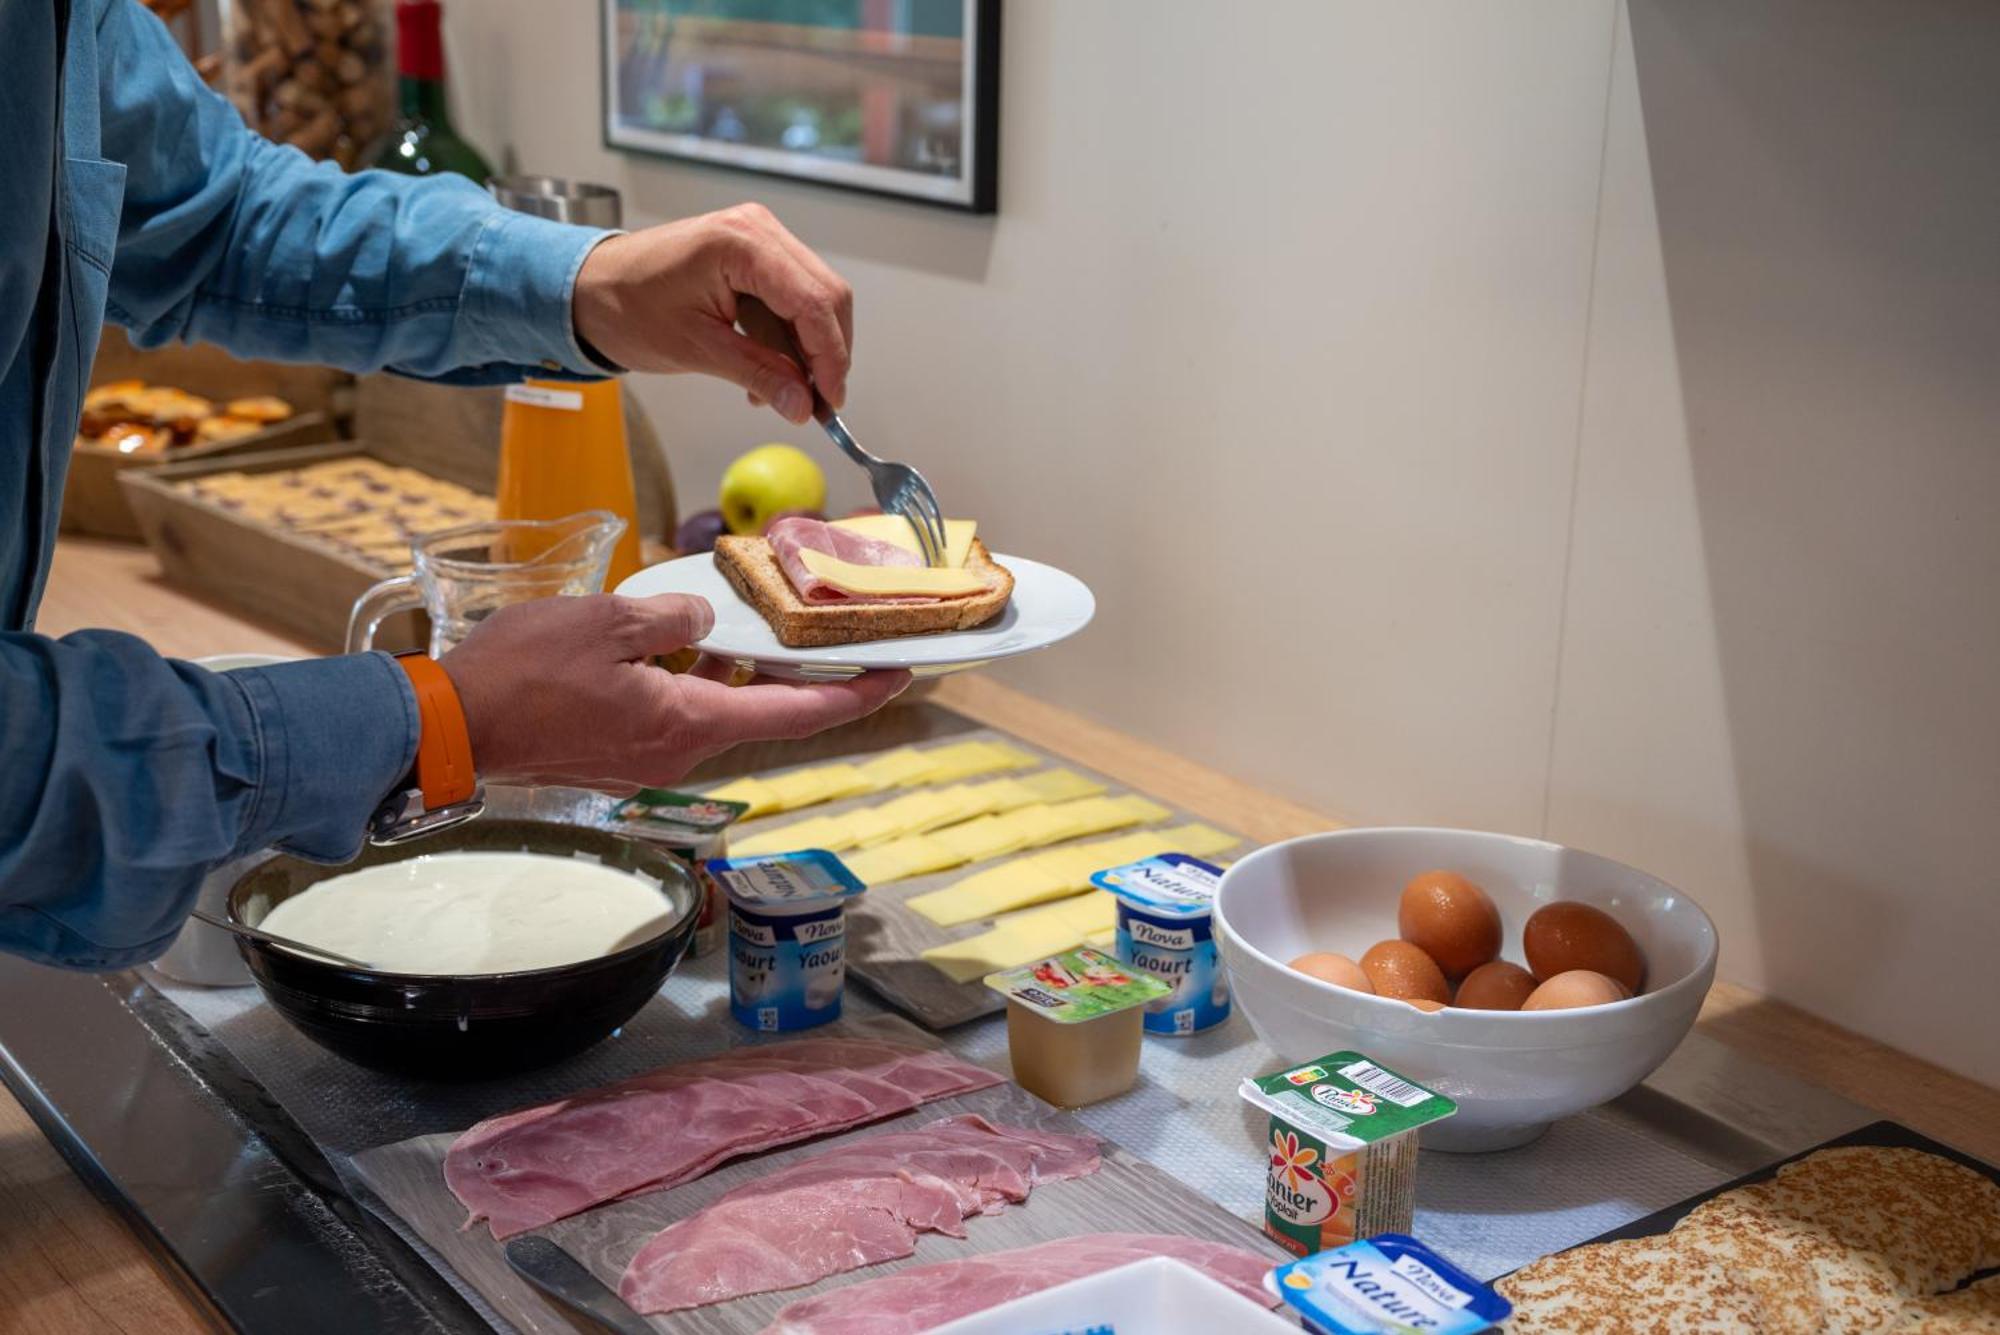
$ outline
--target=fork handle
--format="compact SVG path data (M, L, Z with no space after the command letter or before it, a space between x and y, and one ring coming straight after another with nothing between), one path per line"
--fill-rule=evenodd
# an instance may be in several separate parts
M820 393L812 379L807 358L798 344L791 326L758 298L740 292L737 296L737 323L746 336L766 347L789 357L797 363L812 395L813 417L824 426L834 415L834 411Z

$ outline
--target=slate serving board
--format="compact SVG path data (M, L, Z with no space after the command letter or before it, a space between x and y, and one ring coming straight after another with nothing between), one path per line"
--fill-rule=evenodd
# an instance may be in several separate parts
M1004 1009L1005 1000L979 982L956 983L921 958L923 950L988 930L991 919L943 929L907 907L907 900L1009 859L1002 857L932 874L875 886L848 912L847 965L850 977L861 981L896 1009L932 1029L948 1028ZM915 789L903 789L827 803L745 822L733 828L732 837L746 838L815 816L834 815L885 801ZM1041 768L1066 768L1102 783L1108 796L1119 796L1137 791L1089 768L1042 751L1009 734L991 729L979 729L951 737L943 746L976 740L1000 742L1038 756ZM1166 820L1083 838L1078 843L1101 841L1145 829L1183 825L1203 818L1172 807ZM751 772L762 778L829 762L820 761ZM1240 848L1218 855L1224 859L1242 856ZM982 782L1001 775L987 775L966 782ZM1022 776L1037 770L1012 771Z
M1957 1162L2000 1184L2000 1168L1925 1136L1901 1124L1887 1120L1875 1122L1759 1169L1607 1232L1579 1246L1664 1235L1699 1206L1727 1192L1773 1178L1781 1167L1824 1149L1855 1146L1874 1146L1916 1149ZM2000 1273L2000 1267L1977 1272L1965 1282L1969 1283Z
M1260 1232L1160 1169L1108 1141L1101 1143L1102 1168L1088 1177L1039 1186L1023 1204L966 1221L966 1239L920 1234L914 1256L834 1276L804 1288L758 1295L648 1319L654 1329L691 1335L739 1335L762 1330L782 1307L801 1298L905 1268L1102 1231L1145 1231L1180 1234L1234 1244L1279 1263L1285 1255ZM1088 1135L1082 1124L1010 1083L929 1104L909 1114L835 1136L729 1163L706 1176L665 1191L609 1203L534 1232L556 1242L614 1289L628 1261L658 1229L688 1216L732 1188L834 1146L883 1131L906 1130L961 1113L979 1113L992 1121ZM466 1212L444 1183L442 1167L453 1133L416 1137L354 1155L352 1167L370 1192L506 1318L523 1332L574 1335L577 1327L511 1271L485 1224L462 1230ZM889 1021L909 1035L917 1033L900 1021Z

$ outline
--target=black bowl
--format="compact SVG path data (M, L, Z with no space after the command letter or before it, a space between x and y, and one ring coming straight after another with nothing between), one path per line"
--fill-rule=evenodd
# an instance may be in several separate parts
M364 1067L431 1079L479 1079L530 1070L575 1054L605 1038L634 1015L658 989L684 955L698 923L699 892L688 865L657 846L588 827L523 820L482 819L405 845L371 849L344 866L324 866L281 855L260 865L238 880L226 901L229 918L254 928L279 903L334 875L433 853L521 851L566 856L586 855L652 882L673 907L673 919L659 935L615 953L569 965L503 974L426 976L348 968L240 937L237 946L262 993L285 1019L321 1046Z

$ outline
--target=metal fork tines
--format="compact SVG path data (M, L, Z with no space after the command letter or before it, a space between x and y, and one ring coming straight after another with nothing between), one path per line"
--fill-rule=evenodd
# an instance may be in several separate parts
M947 541L942 512L932 488L920 472L909 465L881 460L858 445L842 421L815 392L815 407L826 411L815 416L827 434L842 452L868 472L876 501L885 513L903 516L914 529L927 566L943 566Z
M748 337L791 357L806 374L813 398L813 415L842 453L868 473L876 503L886 513L902 516L912 527L927 565L935 567L944 565L947 547L944 514L930 485L918 470L906 464L884 461L861 447L839 416L811 382L808 363L788 324L754 297L738 295L738 323Z

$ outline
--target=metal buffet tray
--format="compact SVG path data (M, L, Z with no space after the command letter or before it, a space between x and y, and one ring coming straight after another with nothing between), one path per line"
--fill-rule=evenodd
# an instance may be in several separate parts
M322 1149L219 1042L137 972L96 975L67 973L0 956L0 1076L80 1176L133 1223L139 1235L218 1321L254 1335L312 1335L373 1329L419 1332L484 1331L488 1322L417 1252L348 1191ZM1758 1063L1697 1032L1644 1084L1603 1110L1604 1115L1731 1178L1878 1120L1862 1107ZM888 721L803 749L741 756L730 773L952 735L978 725L932 705L891 710Z

